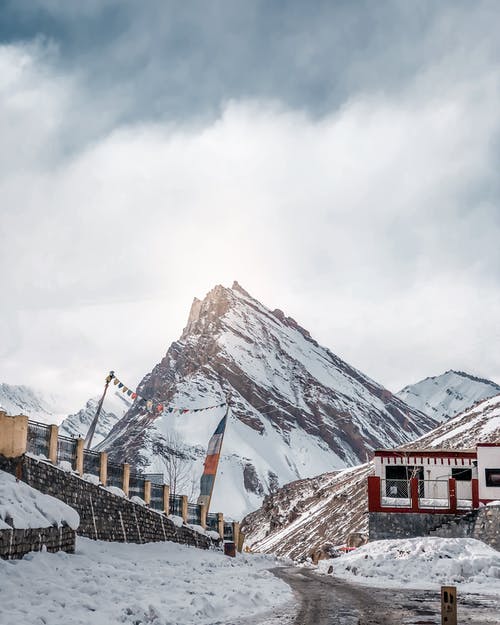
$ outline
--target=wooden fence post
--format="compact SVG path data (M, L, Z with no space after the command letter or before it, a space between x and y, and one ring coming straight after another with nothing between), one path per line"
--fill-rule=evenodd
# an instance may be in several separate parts
M107 482L107 464L108 456L107 452L100 452L100 458L99 479L100 481L103 486L106 486Z
M149 480L145 480L144 483L144 501L148 506L151 502L151 481Z
M182 517L184 521L184 523L187 523L188 517L188 498L186 495L182 495L181 498L182 504L181 502Z
M170 486L168 485L163 485L163 509L166 515L170 515Z
M53 464L57 464L57 458L58 436L58 426L53 424L48 427L50 428L49 435L49 442L48 457L49 461Z
M122 465L123 469L122 480L122 489L127 497L129 496L129 490L130 470L130 466L127 462Z
M222 541L224 540L224 520L223 513L217 513L217 530L219 534Z
M207 518L206 505L204 504L200 504L199 509L200 507L200 524L203 529L206 529L207 525Z
M75 465L75 469L80 476L82 476L84 468L83 464L84 458L84 442L85 442L83 438L78 438L76 442L76 452Z

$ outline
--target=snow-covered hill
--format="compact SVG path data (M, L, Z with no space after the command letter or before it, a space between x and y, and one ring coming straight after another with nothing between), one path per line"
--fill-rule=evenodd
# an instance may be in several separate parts
M473 447L480 442L500 442L500 394L479 403L446 422L406 447L414 448L421 447L449 448L454 449L464 449Z
M399 445L412 440L436 425L436 421L409 407L389 391L346 363L314 340L309 333L281 311L267 309L236 283L231 288L215 287L203 301L194 300L186 327L179 341L173 343L162 361L143 380L137 389L142 396L170 406L193 408L216 404L231 392L232 417L228 425L212 509L224 509L237 517L259 506L265 493L291 481L359 464L373 448ZM183 439L182 453L193 460L194 479L199 479L207 443L225 409L189 414L149 413L137 401L102 444L115 460L127 459L154 472L161 472L169 450L173 431Z
M106 397L99 418L96 430L93 437L92 446L99 444L109 433L112 428L131 406L130 402L120 393L113 393L109 392ZM85 406L77 412L66 417L60 426L60 433L67 436L80 437L85 438L91 423L96 413L100 397L96 397L88 400Z
M243 521L242 530L245 534L246 542L252 550L297 559L309 556L313 552L328 545L343 545L351 532L367 532L367 514L366 477L372 469L372 464L368 463L354 468L332 473L326 473L310 479L296 481L286 485L273 494L266 496L260 509L248 515Z
M415 384L409 385L398 392L397 396L408 404L441 422L460 413L476 403L500 393L500 385L490 380L479 378L463 372L450 370L441 375L427 378Z
M58 398L44 393L27 386L21 385L11 385L4 383L0 383L0 408L11 415L24 414L33 420L45 423L60 423L65 415Z

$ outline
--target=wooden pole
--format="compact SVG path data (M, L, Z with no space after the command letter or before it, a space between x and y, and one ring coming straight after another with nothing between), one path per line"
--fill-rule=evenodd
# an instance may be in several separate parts
M111 371L106 379L104 391L102 396L99 402L96 414L90 426L85 439L85 449L90 449L91 447L92 440L97 424L99 417L110 382L114 377L114 371Z

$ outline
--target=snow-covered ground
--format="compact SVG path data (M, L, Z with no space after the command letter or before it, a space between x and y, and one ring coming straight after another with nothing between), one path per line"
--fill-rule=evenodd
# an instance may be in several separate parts
M288 585L273 576L267 569L275 565L275 561L267 556L238 554L237 558L230 558L217 551L204 551L172 543L124 544L94 541L78 537L76 554L56 553L33 553L18 561L0 561L0 624L5 625L132 625L136 624L165 625L208 625L236 623L240 618L258 615L293 599Z
M480 541L466 538L452 538L426 537L398 540L385 540L372 542L350 553L335 559L321 561L318 567L321 573L326 573L333 566L332 574L346 580L379 587L426 589L435 589L442 585L455 585L463 592L500 595L500 553Z
M74 529L78 528L80 521L78 513L72 508L56 498L43 494L21 481L16 481L15 477L0 470L0 529L14 528L19 529L50 527L54 525L60 526L64 523Z

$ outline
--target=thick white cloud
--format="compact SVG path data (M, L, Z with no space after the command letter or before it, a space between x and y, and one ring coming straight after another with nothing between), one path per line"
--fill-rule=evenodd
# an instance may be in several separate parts
M88 119L93 97L74 80L53 72L44 47L0 47L0 164L0 254L2 305L0 312L0 380L71 391L76 402L99 390L104 372L113 367L133 386L182 331L192 296L202 296L216 283L230 284L234 278L267 305L283 308L335 352L392 389L453 366L500 380L500 356L493 346L499 338L500 299L499 202L492 194L498 162L494 147L500 128L498 75L485 62L482 73L447 80L447 67L432 67L397 95L367 94L352 99L341 109L317 120L273 102L229 101L219 119L204 125L147 124L117 125L114 131L77 151L68 136L100 121Z

